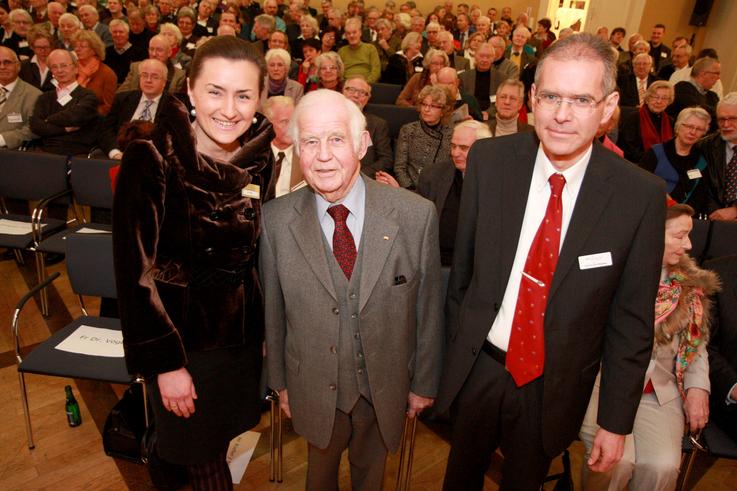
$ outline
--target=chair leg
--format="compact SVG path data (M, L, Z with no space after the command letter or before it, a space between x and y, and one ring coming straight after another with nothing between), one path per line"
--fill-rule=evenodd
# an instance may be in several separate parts
M16 262L20 265L24 265L25 264L24 259L22 255L22 253L19 249L15 249L13 250Z
M38 284L42 283L45 279L47 275L46 271L44 253L36 250L35 255L37 274ZM41 312L44 317L49 317L49 305L48 292L45 288L40 291L41 308Z
M34 449L35 447L33 440L32 430L28 402L24 376L23 372L18 372L20 389L21 400L23 408L28 442L28 449Z

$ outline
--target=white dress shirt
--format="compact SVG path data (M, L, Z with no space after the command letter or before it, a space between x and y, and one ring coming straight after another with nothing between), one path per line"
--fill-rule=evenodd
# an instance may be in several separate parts
M130 121L141 119L146 103L146 101L151 100L152 103L149 109L149 113L151 116L151 121L152 123L155 119L156 112L162 95L160 93L156 98L150 99L144 94L142 94L137 107Z
M363 180L359 175L351 189L343 199L331 204L315 191L317 215L323 233L332 251L335 223L332 217L326 212L330 206L342 204L349 210L349 214L346 220L346 224L354 239L356 250L358 251L360 244L360 240L364 222L365 210L365 184Z
M528 253L538 229L545 215L550 195L549 177L555 173L561 173L566 181L562 195L562 203L563 211L560 244L562 248L584 175L588 166L592 150L592 145L576 163L564 171L558 172L539 146L533 172L521 231L514 260L500 309L487 336L488 341L503 351L507 350L522 274Z
M283 150L278 148L272 142L271 147L274 156L275 162L278 161L278 153L284 153L284 158L281 163L281 168L277 180L275 192L277 197L278 197L288 194L291 190L291 181L292 163L294 146L292 145Z

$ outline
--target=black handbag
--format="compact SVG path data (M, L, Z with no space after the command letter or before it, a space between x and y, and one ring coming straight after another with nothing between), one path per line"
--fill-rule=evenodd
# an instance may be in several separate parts
M158 454L156 450L157 438L157 434L152 424L143 436L142 449L143 457L148 469L151 480L155 487L160 490L169 491L174 491L184 486L188 481L186 466L168 462L162 459Z
M107 417L103 432L103 445L105 453L109 456L124 459L136 463L145 463L141 445L146 431L142 389L141 384L132 384L125 392L122 397L115 405Z

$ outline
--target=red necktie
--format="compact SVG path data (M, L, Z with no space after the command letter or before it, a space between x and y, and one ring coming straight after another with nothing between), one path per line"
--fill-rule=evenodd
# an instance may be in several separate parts
M347 226L346 221L349 211L343 204L332 206L327 209L328 214L332 217L335 223L335 228L333 236L333 252L336 259L348 280L350 280L357 254L354 240L352 234Z
M550 178L551 193L545 215L538 229L529 251L523 272L511 330L506 359L506 366L515 381L516 385L520 387L542 375L544 367L544 318L549 291L558 258L562 217L562 192L565 182L564 175L554 173Z

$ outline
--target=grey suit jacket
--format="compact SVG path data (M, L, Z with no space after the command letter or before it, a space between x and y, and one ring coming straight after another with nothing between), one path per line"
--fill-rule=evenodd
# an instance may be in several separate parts
M36 101L41 94L40 90L19 78L15 87L9 95L7 100L0 110L0 133L5 141L6 148L11 149L16 149L25 141L33 140L35 137L30 128L30 121Z
M94 28L94 32L98 35L105 45L106 47L113 46L113 41L112 36L108 26L102 22L98 22Z
M298 82L287 77L287 84L284 95L293 99L294 103L297 104L302 96L304 91L304 87ZM268 77L264 77L264 89L261 95L261 107L265 103L268 97Z
M139 82L140 79L139 68L141 62L133 62L130 66L130 70L123 83L117 88L116 93L140 89ZM172 66L168 66L169 71L173 71L167 90L168 93L174 94L186 91L186 74L184 70Z
M507 79L519 79L519 68L511 61L506 59L497 66L492 65L490 81L490 95L495 95L498 87L501 82ZM476 69L464 71L459 76L464 91L475 96L475 85Z
M397 448L401 437L408 392L433 398L437 392L443 347L441 284L437 217L433 204L413 193L384 186L362 175L366 185L365 218L358 252L363 255L359 294L360 331L373 403L383 441L391 452ZM294 430L320 449L328 445L333 427L337 399L338 357L333 353L338 343L340 323L337 298L329 269L322 231L317 217L314 192L307 186L264 205L260 251L261 275L265 297L268 385L275 390L287 389Z

